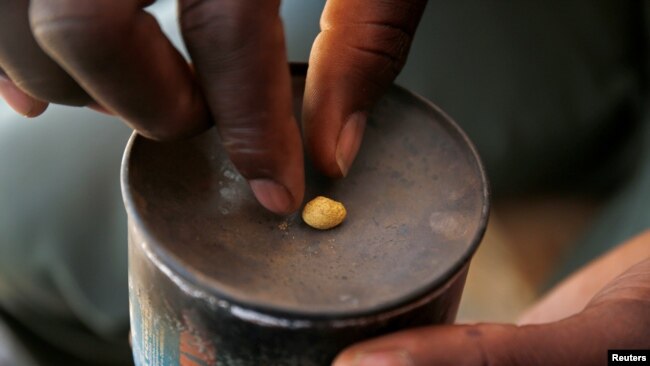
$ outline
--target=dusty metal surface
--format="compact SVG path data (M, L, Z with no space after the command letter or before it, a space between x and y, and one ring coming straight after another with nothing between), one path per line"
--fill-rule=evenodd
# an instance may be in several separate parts
M280 218L265 211L254 199L249 187L227 159L214 129L190 141L160 144L134 136L129 143L123 165L123 191L129 218L129 288L134 358L137 366L172 366L189 362L204 365L329 365L341 349L359 341L411 327L454 321L471 257L485 229L488 203L485 176L473 149L459 129L435 107L396 86L377 105L370 118L360 153L347 179L332 182L307 168L307 200L321 194L344 202L349 213L345 223L329 231L316 231L302 222L299 214ZM293 65L295 109L299 111L306 67Z
M136 136L125 159L127 164L125 193L132 223L142 228L156 245L153 249L174 270L223 298L259 309L319 316L336 316L369 313L413 300L446 281L463 266L474 250L485 227L487 215L487 191L484 172L465 136L439 110L402 89L394 87L378 104L371 115L361 150L347 178L335 181L324 178L308 168L306 201L320 194L345 203L349 216L342 225L330 231L317 231L304 224L298 214L287 217L275 217L257 204L246 182L233 167L222 149L215 129L188 141L160 144ZM294 91L298 107L304 84L304 73L294 76Z

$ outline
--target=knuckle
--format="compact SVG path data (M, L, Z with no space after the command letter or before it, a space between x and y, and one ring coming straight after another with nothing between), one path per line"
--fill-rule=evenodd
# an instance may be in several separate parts
M243 175L248 178L262 174L270 175L277 166L282 165L281 160L289 155L290 152L286 143L281 142L282 137L272 131L260 128L256 125L247 124L225 126L220 125L219 130L223 146L229 153L233 162L240 170Z
M253 159L257 156L263 156L269 151L265 146L265 136L261 131L253 126L245 126L233 127L220 128L220 132L222 137L223 146L232 153L243 156L253 158Z
M186 45L198 69L205 73L219 73L225 71L224 68L242 64L243 56L249 52L247 49L252 32L249 22L242 20L246 13L241 10L243 6L235 6L228 2L219 2L204 0L189 0L181 2L180 27Z
M182 32L190 43L194 43L204 40L207 42L217 41L221 44L234 36L240 35L247 28L248 22L245 20L250 17L250 12L246 5L250 2L228 1L217 2L206 0L187 0L182 2L180 23Z
M265 23L271 18L267 14L278 14L279 4L278 0L259 2L241 1L237 0L223 1L197 0L185 0L180 2L180 26L186 42L191 46L217 47L227 50L240 47L244 44L263 27L259 25Z
M183 33L186 37L195 35L197 33L202 33L206 30L212 29L226 22L230 21L228 10L218 4L217 2L204 0L187 0L180 3L180 26Z
M348 40L348 45L360 52L368 55L385 70L395 75L399 73L405 64L409 49L413 38L412 33L408 30L389 23L364 23L354 26L358 29L353 33L357 36L344 38Z

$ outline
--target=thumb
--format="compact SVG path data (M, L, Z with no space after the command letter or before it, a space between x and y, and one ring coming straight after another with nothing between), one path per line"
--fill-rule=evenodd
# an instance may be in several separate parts
M366 122L368 110L385 89L396 77L405 63L412 39L426 4L426 0L395 0L373 1L351 0L329 0L326 5L321 20L321 31L314 43L310 57L310 64L307 76L303 111L304 131L308 150L315 165L324 173L334 178L346 175L359 149Z
M562 353L548 354L541 351L543 346L532 340L538 338L544 339L544 334L551 334L555 329L540 327L533 332L532 329L524 329L509 325L492 324L440 326L417 329L398 333L357 345L346 350L338 356L333 366L384 366L465 365L469 366L498 365L555 365L568 364L557 359Z
M502 324L488 324L436 326L405 331L355 345L347 349L336 358L334 366L372 366L485 365L526 365L530 366L555 365L607 365L607 350L618 349L647 349L650 345L650 314L647 309L650 303L650 258L632 267L602 289L592 300L582 312L559 321L540 325L517 326Z
M567 322L550 324L542 326L530 326L520 327L502 324L485 324L430 327L398 333L354 346L343 352L334 362L334 366L450 366L465 365L469 366L498 365L508 366L521 365L535 366L556 365L594 365L606 363L607 348L599 349L594 346L593 334L582 334L579 330L581 326L575 319Z

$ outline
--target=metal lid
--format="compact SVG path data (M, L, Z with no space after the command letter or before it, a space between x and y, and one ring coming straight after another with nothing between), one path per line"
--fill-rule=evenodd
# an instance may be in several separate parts
M342 317L362 315L403 305L433 291L454 275L472 256L485 229L488 213L488 192L485 174L475 151L465 135L439 108L399 87L393 86L375 107L370 117L361 149L347 178L333 182L307 169L306 200L322 195L344 202L349 215L343 225L328 231L317 231L303 223L299 213L286 217L279 217L265 211L255 200L246 182L232 166L221 146L215 128L191 140L169 143L153 142L134 134L127 149L123 165L123 190L131 224L143 232L154 255L180 276L222 299L250 308L277 314L316 317ZM298 107L303 92L306 67L293 65L295 101Z

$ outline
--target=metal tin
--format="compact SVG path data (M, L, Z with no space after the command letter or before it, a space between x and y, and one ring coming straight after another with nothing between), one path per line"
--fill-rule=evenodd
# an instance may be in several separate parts
M484 233L488 215L488 191L485 173L473 146L458 126L437 107L402 88L393 85L372 111L368 122L363 146L347 178L333 182L310 170L307 163L307 199L321 194L343 202L348 210L348 219L339 227L322 233L305 226L298 214L280 218L265 211L256 202L245 180L237 173L221 147L215 128L191 140L169 143L156 143L134 134L127 147L122 168L123 195L129 218L129 283L133 349L137 366L206 365L329 365L339 351L355 342L410 327L454 322L469 263ZM299 112L306 70L306 65L292 65L295 108Z

